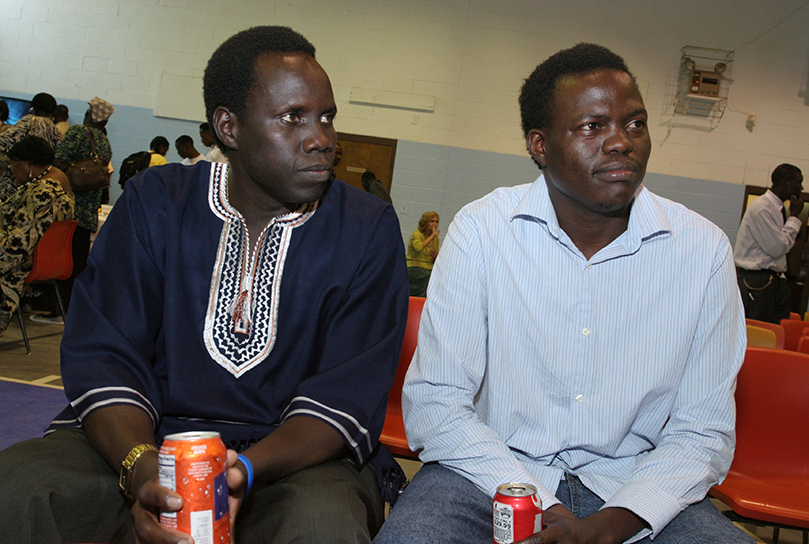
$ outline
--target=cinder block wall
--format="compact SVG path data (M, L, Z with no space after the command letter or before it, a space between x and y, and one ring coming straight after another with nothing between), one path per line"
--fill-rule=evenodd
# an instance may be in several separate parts
M803 0L738 0L733 2L618 0L611 2L572 0L562 2L511 0L303 0L222 2L209 0L0 0L0 94L25 98L46 90L71 107L71 122L79 122L87 100L97 95L117 105L109 128L117 165L127 154L146 147L153 136L161 133L172 141L183 132L196 138L203 111L194 119L179 120L153 116L161 73L199 78L213 49L234 32L258 24L285 24L299 30L317 46L319 60L332 79L339 110L337 130L400 140L392 191L405 235L409 235L422 211L433 209L441 213L443 231L459 207L498 185L531 181L537 173L525 155L516 100L522 81L540 61L557 50L585 40L602 43L624 56L638 80L646 101L654 144L647 185L700 211L723 227L734 242L742 191L738 184L766 185L772 168L785 161L809 171L809 43L806 39L809 11ZM663 124L684 45L735 51L728 105L719 124L711 131ZM409 97L433 97L433 112L351 103L351 88L399 93ZM752 132L744 128L750 114L758 118ZM189 99L197 100L198 89L189 89ZM172 150L168 160L180 160Z

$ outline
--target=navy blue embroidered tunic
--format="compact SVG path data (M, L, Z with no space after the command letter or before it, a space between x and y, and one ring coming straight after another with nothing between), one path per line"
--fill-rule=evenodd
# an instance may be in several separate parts
M192 430L218 430L227 444L262 439L290 415L310 415L327 423L340 433L359 463L373 451L384 421L387 393L394 379L407 313L408 283L399 223L392 206L334 179L320 200L272 221L257 241L248 239L240 214L227 203L226 164L202 162L191 167L177 165L149 168L129 183L98 236L86 271L76 280L62 343L62 375L70 405L54 422L50 430L66 425L77 426L94 409L117 404L134 404L150 414L159 440L171 433Z

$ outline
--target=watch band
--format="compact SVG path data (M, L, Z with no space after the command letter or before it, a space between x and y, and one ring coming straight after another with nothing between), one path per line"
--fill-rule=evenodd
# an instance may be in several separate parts
M142 454L149 451L158 452L159 450L153 444L139 444L131 449L123 461L119 477L119 486L125 497L130 500L134 501L134 497L130 489L131 483L131 476L137 461Z

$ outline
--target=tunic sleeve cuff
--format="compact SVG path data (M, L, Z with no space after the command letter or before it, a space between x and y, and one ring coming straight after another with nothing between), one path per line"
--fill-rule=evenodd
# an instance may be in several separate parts
M328 424L338 432L354 455L357 464L362 464L370 455L373 449L372 441L369 431L352 415L330 407L306 397L295 397L287 408L281 418L283 422L290 417L304 415L317 418Z
M104 387L92 389L70 403L74 410L79 420L83 422L87 415L100 408L116 405L134 405L144 410L151 417L153 428L157 427L159 415L153 404L142 394L133 388L118 386L114 387Z

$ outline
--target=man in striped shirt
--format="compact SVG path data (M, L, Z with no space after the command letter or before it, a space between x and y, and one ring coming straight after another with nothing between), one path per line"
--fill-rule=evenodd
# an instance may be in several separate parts
M485 543L492 538L492 498L500 485L518 481L535 486L543 504L545 527L523 543L651 543L748 543L753 541L718 512L705 493L725 476L731 463L735 441L734 383L745 351L745 327L729 241L719 228L683 206L652 194L641 185L652 146L643 99L623 59L601 46L582 44L549 57L525 82L520 98L523 128L529 153L542 170L535 183L497 190L464 208L455 217L433 271L415 355L402 394L408 442L425 463L398 501L375 543Z

